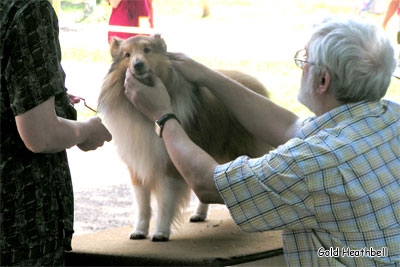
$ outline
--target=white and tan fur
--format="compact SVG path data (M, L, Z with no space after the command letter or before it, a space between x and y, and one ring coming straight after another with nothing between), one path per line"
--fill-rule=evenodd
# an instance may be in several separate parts
M164 83L170 95L173 109L191 139L211 155L220 163L226 162L242 155L257 156L267 152L268 146L257 141L242 127L224 105L206 88L197 86L185 80L181 74L174 69L166 53L166 46L164 41L158 34L150 37L144 36L136 36L126 40L116 39L112 41L110 49L114 61L104 80L98 103L99 112L104 116L105 123L112 134L119 155L129 169L136 198L138 215L134 230L130 235L131 240L147 238L151 214L150 197L154 193L158 206L156 228L151 241L169 241L171 224L178 218L190 200L190 189L173 165L168 155L162 140L154 132L154 122L150 121L137 111L124 95L124 83L126 68L130 69L131 73L144 83L151 85L151 74L157 75ZM258 93L267 96L267 92L261 83L248 75L235 71L223 71L224 74L236 80ZM191 218L191 222L204 221L207 216L208 205L200 203L195 213Z

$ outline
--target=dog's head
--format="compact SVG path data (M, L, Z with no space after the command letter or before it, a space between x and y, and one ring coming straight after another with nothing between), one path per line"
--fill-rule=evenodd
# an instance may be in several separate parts
M129 67L130 72L139 80L147 84L152 85L151 75L154 74L161 78L161 80L168 75L168 70L171 65L166 53L167 49L165 42L160 35L157 34L152 36L145 36L139 35L125 40L114 37L111 42L110 49L111 55L113 59L113 63L121 67L125 70Z

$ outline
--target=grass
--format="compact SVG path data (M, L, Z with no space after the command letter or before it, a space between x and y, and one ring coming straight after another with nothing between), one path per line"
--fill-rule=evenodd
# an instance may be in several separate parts
M226 32L224 29L246 26L255 31L248 34L253 39L265 43L265 47L261 46L252 47L251 42L241 45L233 46L230 57L223 57L211 48L210 52L190 55L212 68L219 69L237 69L253 75L266 85L271 92L272 100L302 116L310 116L310 112L296 100L301 75L301 71L293 63L292 57L287 56L282 52L289 50L295 52L294 47L301 48L303 32L307 30L308 26L320 17L330 15L345 15L358 16L357 11L352 1L338 0L292 0L289 5L287 1L243 0L212 0L211 16L205 19L201 19L201 5L200 0L153 0L155 25L165 26L172 21L179 22L171 25L178 31L183 33L176 35L180 43L185 42L184 25L195 25L207 24L220 31L214 35L209 32L198 32L198 35L207 35L218 36L218 42L241 41L241 32ZM84 43L74 42L62 46L62 55L64 61L73 61L77 63L110 63L110 58L107 46L96 45L91 47ZM76 22L82 19L84 12L80 0L62 1L60 16L60 22ZM111 9L106 2L102 0L96 8L94 13L83 20L80 25L100 27L106 28ZM387 94L385 98L400 102L400 80L393 78ZM363 12L361 16L379 25L383 19L382 15L371 14ZM397 28L397 18L393 18L387 30L394 44L395 33ZM267 55L263 57L251 56L255 49L264 53L270 51L271 55ZM78 111L81 119L94 114L83 109ZM277 46L267 47L280 42L284 43L281 47ZM240 47L242 53L238 55L236 47ZM291 46L293 42L297 42L298 46ZM188 52L193 51L187 46ZM275 53L283 55L277 57Z
M66 48L62 48L62 59L68 61L75 61L78 63L107 63L111 61L111 57L110 57L108 49L100 49L98 48L92 49L84 47L64 47Z
M88 14L85 11L85 2L82 0L62 0L60 5L61 9L61 13L65 19L78 23L99 23L108 21L108 19L111 13L111 9L109 8L106 0L97 1L98 3L96 6L95 10L92 14Z

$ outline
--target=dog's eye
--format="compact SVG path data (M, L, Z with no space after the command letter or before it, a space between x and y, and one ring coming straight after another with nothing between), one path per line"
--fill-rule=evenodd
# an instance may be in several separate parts
M130 57L130 53L128 51L125 55L126 58L129 58Z
M150 48L146 47L145 49L144 47L144 52L147 53L149 53L151 51Z

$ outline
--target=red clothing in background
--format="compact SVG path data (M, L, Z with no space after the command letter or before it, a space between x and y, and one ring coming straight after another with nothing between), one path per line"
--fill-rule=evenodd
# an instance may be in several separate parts
M109 22L109 25L122 26L126 26L139 27L139 17L148 17L149 23L151 28L153 28L153 19L152 0L121 0L120 4L115 8L112 9L112 11ZM125 39L139 34L132 33L116 32L108 31L108 41L111 41L112 36L116 36Z

